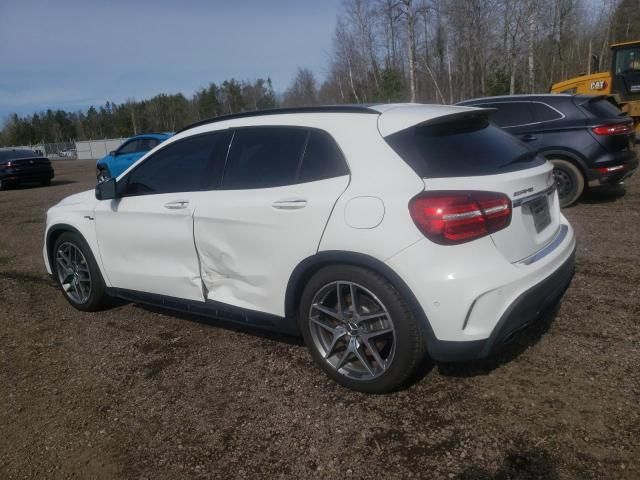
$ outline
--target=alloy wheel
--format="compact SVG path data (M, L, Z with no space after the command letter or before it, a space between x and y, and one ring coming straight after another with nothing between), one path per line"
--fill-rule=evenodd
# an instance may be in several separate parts
M314 296L308 316L311 336L315 346L326 362L339 373L351 379L362 381L370 380L378 377L388 370L392 363L395 351L396 334L392 319L386 307L371 291L359 284L347 281L336 281L323 286Z
M67 296L76 304L82 304L87 302L91 293L91 276L88 264L85 257L80 249L72 243L68 242L64 242L59 247L56 253L57 276L60 283Z

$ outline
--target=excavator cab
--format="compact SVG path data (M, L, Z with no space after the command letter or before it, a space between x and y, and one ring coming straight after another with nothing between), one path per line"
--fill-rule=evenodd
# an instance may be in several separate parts
M612 45L612 84L612 91L616 93L622 101L629 101L640 100L640 41Z

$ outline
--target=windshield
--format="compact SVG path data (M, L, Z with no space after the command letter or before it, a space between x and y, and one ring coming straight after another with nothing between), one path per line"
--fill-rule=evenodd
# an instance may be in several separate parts
M615 73L617 74L621 74L633 72L640 72L640 46L632 48L624 49L617 52L616 56Z

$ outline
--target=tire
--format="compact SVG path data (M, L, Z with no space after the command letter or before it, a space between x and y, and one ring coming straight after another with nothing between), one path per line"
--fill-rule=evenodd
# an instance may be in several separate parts
M341 385L353 390L369 393L386 393L402 387L426 357L426 347L417 320L402 297L385 278L369 270L360 267L345 265L324 267L313 275L307 284L302 295L298 314L299 324L306 344L315 362L328 376ZM358 315L353 315L352 290L356 299ZM342 309L338 309L338 288L341 292Z
M1 178L0 179L0 191L5 190L7 189L8 185L6 181Z
M40 185L44 187L52 185L51 184L51 179L48 179L40 181Z
M569 207L575 203L583 193L585 186L585 179L578 167L568 161L561 159L549 159L554 166L553 172L557 187L561 208Z
M100 168L97 177L97 182L99 183L111 177L110 171L106 168Z
M86 241L78 234L71 232L65 232L58 237L54 245L52 253L52 270L54 278L63 293L66 300L75 308L82 311L99 311L110 305L110 299L106 293L105 284L94 257ZM67 271L63 270L63 264L68 265Z

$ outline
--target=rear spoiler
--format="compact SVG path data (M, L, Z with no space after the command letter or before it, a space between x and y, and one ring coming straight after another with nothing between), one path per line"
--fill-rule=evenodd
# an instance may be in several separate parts
M407 129L419 126L432 125L481 119L486 119L497 110L492 108L482 108L455 106L431 105L417 105L413 106L404 106L390 109L382 113L378 119L378 128L382 136L386 137Z

